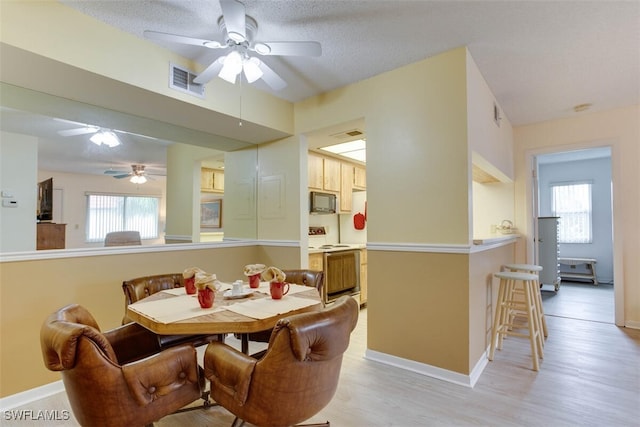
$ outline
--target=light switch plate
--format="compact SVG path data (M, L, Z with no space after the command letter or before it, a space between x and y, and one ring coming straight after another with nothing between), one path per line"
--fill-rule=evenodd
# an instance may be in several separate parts
M4 198L13 198L14 196L12 191L10 190L2 190L1 193L1 197Z

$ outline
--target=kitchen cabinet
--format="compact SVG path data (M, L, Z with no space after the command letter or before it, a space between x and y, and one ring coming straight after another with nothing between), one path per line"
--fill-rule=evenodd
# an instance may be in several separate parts
M216 169L205 168L201 168L201 191L205 192L224 193L224 171Z
M540 217L538 220L538 237L537 241L538 249L538 263L543 269L539 274L539 278L540 284L552 284L557 292L560 286L559 253L558 231L559 221L559 217Z
M323 271L324 266L323 265L323 254L321 253L311 253L313 254L309 254L309 269L313 271Z
M360 305L362 306L366 305L367 301L367 250L363 248L360 252Z
M358 166L354 166L353 188L357 190L366 190L366 170L364 167Z
M327 191L339 192L341 183L341 161L330 158L324 158L323 165L323 189Z
M36 248L37 250L60 249L65 249L66 224L48 223L37 223L37 243Z
M323 190L324 188L323 169L324 159L320 156L309 154L308 157L308 188L316 190Z
M341 163L340 168L340 173L341 177L340 182L339 208L339 212L344 213L350 213L352 209L352 196L354 177L354 169L353 165L346 163Z

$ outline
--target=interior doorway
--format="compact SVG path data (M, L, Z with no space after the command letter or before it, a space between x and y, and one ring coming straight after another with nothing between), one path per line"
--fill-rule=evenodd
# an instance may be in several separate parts
M579 273L589 266L576 263L560 264L560 285L557 291L551 286L544 285L541 290L546 315L610 323L615 323L614 267L613 244L612 166L610 147L588 149L542 154L535 156L534 218L549 216L559 216L564 223L558 226L558 259L595 259L594 271L598 281L580 277ZM589 189L573 202L575 209L566 209L566 202L575 196L561 192L575 188ZM536 262L539 260L536 247ZM581 203L588 199L588 205Z

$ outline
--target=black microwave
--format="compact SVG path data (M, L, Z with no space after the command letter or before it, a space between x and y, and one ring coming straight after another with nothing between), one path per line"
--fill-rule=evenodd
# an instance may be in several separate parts
M336 195L328 193L316 192L312 191L310 194L310 213L321 214L329 214L336 213Z

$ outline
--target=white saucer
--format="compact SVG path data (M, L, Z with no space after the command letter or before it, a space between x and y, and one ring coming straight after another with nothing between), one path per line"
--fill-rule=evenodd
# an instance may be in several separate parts
M223 293L223 297L226 299L236 299L245 298L253 294L254 290L252 289L243 289L243 292L239 294L234 294L233 295L232 290L228 290Z

